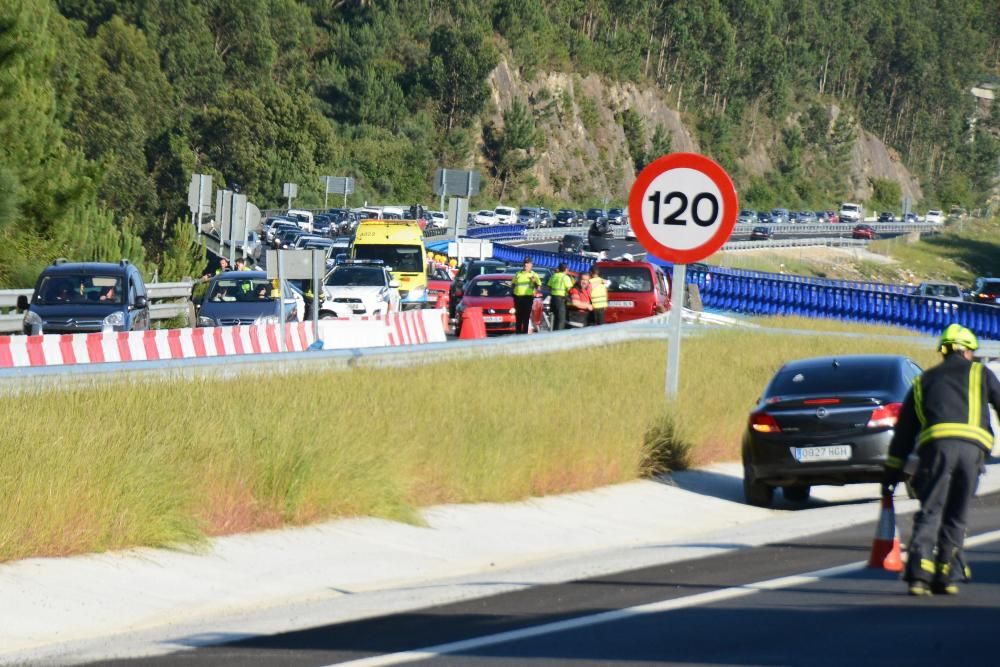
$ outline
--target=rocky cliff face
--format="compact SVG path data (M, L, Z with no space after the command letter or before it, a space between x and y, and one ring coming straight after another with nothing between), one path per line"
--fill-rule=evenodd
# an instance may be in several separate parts
M505 58L490 76L493 106L493 122L502 126L502 112L517 98L531 109L544 141L531 175L535 181L526 186L539 194L576 202L607 197L616 202L624 202L635 176L635 169L621 121L621 113L629 108L644 120L646 149L650 151L652 136L658 126L669 135L673 151L699 151L699 145L693 131L685 125L679 112L669 106L663 91L630 83L608 82L595 75L585 76L556 72L540 73L531 81L525 81ZM843 166L851 172L855 199L863 201L871 196L870 177L899 181L904 196L919 200L922 196L919 184L896 155L875 136L859 128L849 163ZM775 150L774 137L759 136L738 163L748 175L762 175L774 169ZM831 107L831 117L835 118L838 110Z

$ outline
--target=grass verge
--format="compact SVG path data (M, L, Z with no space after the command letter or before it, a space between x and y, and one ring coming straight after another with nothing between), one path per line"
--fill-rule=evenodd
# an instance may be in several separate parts
M876 340L784 335L765 331L725 330L684 341L680 399L668 410L662 397L665 345L661 342L639 342L557 354L459 361L407 368L318 371L237 380L167 380L42 390L0 397L6 448L0 483L5 509L0 515L0 560L105 550L138 545L195 545L207 536L362 515L417 522L417 507L443 502L506 501L621 482L664 469L736 457L745 416L766 380L783 361L800 356L892 351ZM898 350L926 363L932 356L928 351L903 347Z

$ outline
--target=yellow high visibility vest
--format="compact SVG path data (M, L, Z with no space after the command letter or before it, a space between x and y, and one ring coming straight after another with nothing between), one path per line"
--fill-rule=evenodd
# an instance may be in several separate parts
M517 297L522 296L530 296L534 294L535 286L540 284L540 279L536 273L532 271L528 271L520 270L514 277L512 281L513 291L513 296Z
M595 309L607 308L608 300L607 282L603 279L599 277L591 278L590 284L591 288L591 303Z
M572 278L566 272L556 272L549 278L548 285L552 296L565 297L573 284Z
M991 433L981 426L982 422L982 364L973 361L970 368L968 390L968 418L966 423L939 423L928 426L923 407L923 391L919 376L914 382L913 393L915 412L922 427L917 440L917 447L936 439L953 438L967 440L983 445L988 452L992 450L994 439Z

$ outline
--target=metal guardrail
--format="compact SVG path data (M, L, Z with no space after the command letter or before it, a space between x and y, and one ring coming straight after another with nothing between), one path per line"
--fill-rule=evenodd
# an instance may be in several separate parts
M800 247L814 247L818 246L835 247L866 247L871 240L833 237L833 238L776 239L756 241L729 241L723 246L723 250L730 251Z
M153 321L169 320L187 314L189 309L186 301L195 282L189 281L164 283L150 283L146 285L147 296L150 301L150 316ZM23 314L9 312L0 315L0 333L20 333L22 329ZM17 298L22 295L30 298L34 289L11 289L9 290L0 290L0 309L12 309L16 307ZM182 303L157 303L171 299L183 299Z

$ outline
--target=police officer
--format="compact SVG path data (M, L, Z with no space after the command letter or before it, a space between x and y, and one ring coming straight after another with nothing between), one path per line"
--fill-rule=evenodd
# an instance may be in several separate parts
M885 465L883 493L891 494L902 477L904 463L915 445L919 459L917 477L921 480L918 491L922 509L915 515L904 579L908 582L910 595L957 594L958 588L951 577L965 568L960 561L969 503L975 491L986 454L992 450L994 438L990 425L989 404L1000 410L1000 382L990 370L972 359L978 343L974 334L962 325L951 324L942 333L938 346L944 361L916 379L903 404Z
M541 279L533 270L533 263L530 257L525 257L522 270L516 273L512 281L512 289L515 307L515 333L520 334L527 334L528 330L531 312L534 300L535 290L541 286Z
M595 264L591 269L589 273L590 277L590 293L592 309L590 323L594 325L603 325L605 322L605 316L608 303L608 281L600 277L598 269Z
M553 331L561 330L566 328L567 307L566 300L569 290L573 285L574 281L568 273L566 263L559 263L557 269L549 279L547 284L550 290L550 306L553 317Z

